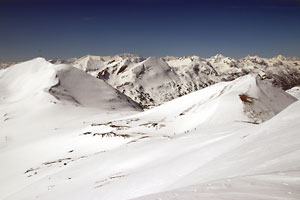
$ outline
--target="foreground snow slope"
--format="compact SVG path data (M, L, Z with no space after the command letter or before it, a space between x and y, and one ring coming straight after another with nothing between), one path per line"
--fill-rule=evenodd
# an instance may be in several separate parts
M203 164L181 179L175 184L171 185L167 188L168 192L163 192L143 197L137 198L141 200L156 199L187 199L191 200L195 199L219 199L230 200L247 199L251 200L274 199L300 199L300 160L299 156L300 150L300 122L299 124L300 116L300 102L296 102L270 120L258 126L240 131L234 131L214 144L214 150L205 149L204 151L200 151L197 158L198 162L207 156L202 154L206 153L216 155L219 149L223 149L219 156L215 157L210 157L210 161ZM231 145L225 147L226 143Z
M35 198L46 199L129 199L153 193L159 193L152 196L140 197L140 199L280 199L299 199L300 173L299 157L300 147L299 123L300 117L299 112L293 112L300 109L300 103L296 102L284 111L268 121L259 125L252 125L242 128L235 127L230 131L199 131L173 138L157 137L150 137L131 142L116 149L89 155L79 159L75 159L72 154L66 155L61 155L62 162L35 165L30 173L16 175L11 177L21 185L23 181L27 184L4 199L31 199ZM66 160L69 156L73 160Z
M116 98L113 88L108 87L104 98L95 96L103 105L91 100L97 93L79 92L83 88L77 84L72 77L80 80L88 79L81 84L92 88L105 87L102 81L95 82L69 67L52 65L40 59L14 66L13 71L0 71L1 117L0 128L1 132L0 155L0 199L10 200L21 199L97 199L106 200L135 199L285 199L300 199L300 171L300 122L300 105L296 99L280 90L265 84L251 75L231 82L221 83L177 99L145 112L138 113L133 104L125 99L112 102L105 98ZM25 67L20 72L18 67Z

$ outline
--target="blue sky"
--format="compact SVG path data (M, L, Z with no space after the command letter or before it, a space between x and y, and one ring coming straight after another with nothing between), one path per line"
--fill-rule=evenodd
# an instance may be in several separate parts
M270 57L280 54L287 56L300 56L300 1L292 0L214 0L207 1L179 0L125 0L87 1L69 0L0 0L0 61L24 60L39 56L50 58L66 58L83 56L88 54L99 55L112 55L122 53L134 53L146 56L161 56L172 55L176 56L197 55L204 57L209 57L218 53L237 58L243 57L250 54L265 57Z

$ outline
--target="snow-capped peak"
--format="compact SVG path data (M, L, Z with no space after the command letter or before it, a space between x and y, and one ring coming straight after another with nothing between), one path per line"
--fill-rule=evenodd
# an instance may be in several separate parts
M276 60L280 60L283 61L288 59L286 57L282 55L279 55L272 58Z

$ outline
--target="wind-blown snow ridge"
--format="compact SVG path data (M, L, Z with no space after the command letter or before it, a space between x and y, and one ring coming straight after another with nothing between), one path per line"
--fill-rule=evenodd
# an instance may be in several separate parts
M191 132L198 129L222 127L244 124L244 123L255 124L259 124L273 117L285 108L296 101L297 99L278 88L276 88L262 81L257 77L251 75L247 75L230 82L222 82L176 99L144 112L122 120L113 122L116 126L126 126L130 125L131 128L121 132L127 134L134 132L152 133L154 128L156 134L159 134L171 136L183 133Z

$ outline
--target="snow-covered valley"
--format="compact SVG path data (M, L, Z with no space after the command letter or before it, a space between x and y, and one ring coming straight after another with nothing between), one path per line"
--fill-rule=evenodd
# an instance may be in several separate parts
M139 57L127 55L127 58L97 57L88 57L63 64L52 64L41 57L0 70L0 199L6 200L25 199L99 199L104 200L137 199L159 199L163 200L180 199L219 199L296 200L300 198L300 118L299 87L294 87L286 92L278 87L286 89L284 75L291 82L287 85L294 86L299 85L300 61L280 57L262 61L257 58L252 62L253 58L231 62L229 58L218 56L209 61L198 58L167 58L161 59L151 58L143 59ZM142 107L150 107L156 105L160 105L143 111ZM280 61L280 66L274 64ZM235 68L232 63L238 63Z

